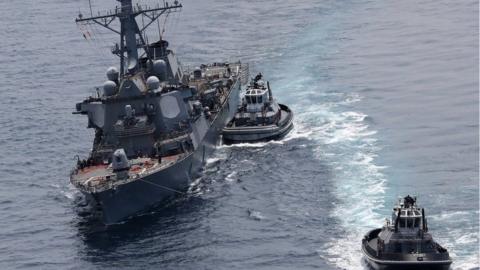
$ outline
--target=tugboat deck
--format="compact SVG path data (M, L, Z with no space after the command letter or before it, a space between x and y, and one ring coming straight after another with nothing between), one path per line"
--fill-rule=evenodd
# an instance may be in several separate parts
M251 123L247 126L240 126L243 128L247 129L250 127L259 127L274 126L276 127L281 125L286 121L289 119L290 115L288 111L282 110L281 109L280 117L279 121L276 123L270 124L258 123L260 122ZM231 121L229 126L228 127L234 128L237 127L235 121ZM257 114L261 115L261 113L257 113Z

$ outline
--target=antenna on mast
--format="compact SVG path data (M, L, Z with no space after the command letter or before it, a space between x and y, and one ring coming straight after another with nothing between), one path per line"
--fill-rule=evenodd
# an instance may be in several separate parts
M88 0L89 3L90 15L93 16L93 12L92 7L91 0Z
M142 47L147 57L150 61L152 58L148 45L144 36L146 29L161 16L165 14L167 15L171 12L175 12L182 8L182 4L175 0L173 5L166 2L162 6L158 6L154 8L148 7L143 8L138 5L134 6L131 0L116 0L121 2L121 6L104 14L100 14L94 17L90 0L89 4L92 17L84 18L80 13L75 22L93 22L120 35L120 41L111 51L120 57L120 74L125 75L125 66L127 66L129 74L135 72L138 68L139 58L138 49ZM140 28L135 18L140 15L148 22ZM110 24L117 19L120 21L120 30L114 29Z

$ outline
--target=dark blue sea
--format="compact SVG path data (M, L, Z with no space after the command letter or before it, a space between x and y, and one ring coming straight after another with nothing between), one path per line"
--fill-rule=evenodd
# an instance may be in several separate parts
M185 66L209 62L242 60L250 63L251 74L261 71L270 82L277 100L290 106L295 113L295 128L283 141L229 146L220 145L208 162L203 174L185 195L128 222L105 227L87 210L85 198L69 184L68 176L76 154L87 155L92 145L94 131L87 129L86 117L71 114L77 102L92 94L104 81L107 67L118 64L118 59L109 52L117 37L97 26L77 27L74 20L79 11L89 14L88 0L1 0L0 9L0 269L367 269L361 255L360 244L363 233L381 225L399 196L416 195L421 206L425 207L433 237L448 249L454 261L452 269L479 269L479 31L478 2L474 0L382 0L311 0L279 1L185 0L182 12L169 15L164 34ZM119 4L113 0L92 0L93 10L102 11ZM149 40L154 40L158 29L154 27ZM84 40L82 32L89 31L91 39ZM145 5L157 1L138 1Z

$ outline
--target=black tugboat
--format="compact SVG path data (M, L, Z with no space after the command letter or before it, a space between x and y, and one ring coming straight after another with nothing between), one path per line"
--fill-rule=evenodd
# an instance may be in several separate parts
M411 269L432 270L437 269L446 270L450 268L452 261L447 250L434 241L432 237L428 232L427 222L424 209L417 206L416 199L409 196L399 200L398 204L394 207L391 222L387 219L385 225L381 228L372 230L366 234L362 241L362 250L369 264L375 269L400 269L404 270Z
M262 75L260 72L251 82L248 86L241 104L234 117L223 130L223 140L227 143L252 142L266 141L283 138L293 127L293 112L286 105L277 103L273 98L269 82L265 83L262 79Z

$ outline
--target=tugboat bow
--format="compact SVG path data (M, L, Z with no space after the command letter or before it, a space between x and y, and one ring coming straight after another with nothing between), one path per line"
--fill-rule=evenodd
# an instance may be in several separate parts
M385 224L382 228L374 229L367 233L362 241L362 250L368 262L376 269L440 269L445 270L449 268L452 261L447 250L434 241L431 235L428 231L427 221L424 209L417 206L416 199L409 196L399 200L398 204L393 209L391 220L386 220Z

